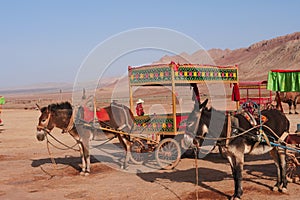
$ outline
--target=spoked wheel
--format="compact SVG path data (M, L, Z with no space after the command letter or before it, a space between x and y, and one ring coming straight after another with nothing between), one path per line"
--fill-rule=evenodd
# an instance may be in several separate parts
M180 146L177 141L171 138L167 138L162 140L161 140L156 149L155 153L155 157L158 164L162 169L172 169L177 166L180 160L181 154L181 150Z
M296 154L290 153L288 152L286 155L286 164L287 168L286 173L286 177L288 182L295 182L296 178L296 175L295 175L298 163L298 161L295 155Z
M133 142L130 149L130 159L134 164L141 165L145 161L146 157L146 145L147 145L145 141L135 138Z

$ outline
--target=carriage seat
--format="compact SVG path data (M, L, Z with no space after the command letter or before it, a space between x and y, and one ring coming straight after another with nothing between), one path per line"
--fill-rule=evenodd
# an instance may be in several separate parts
M104 108L100 108L96 109L96 116L94 116L94 111L90 110L91 109L87 107L83 107L83 119L84 121L89 123L94 121L94 117L96 117L99 123L100 121L105 122L110 120L110 119L109 115L105 109Z

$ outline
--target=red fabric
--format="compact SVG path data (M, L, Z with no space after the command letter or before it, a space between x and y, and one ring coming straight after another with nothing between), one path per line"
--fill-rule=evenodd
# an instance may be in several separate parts
M282 72L284 73L287 72L285 73L290 72L300 72L300 70L270 70L273 72L277 72L281 73Z
M100 109L96 111L96 115L99 121L109 121L110 119L109 115L106 110L107 109L101 108Z
M181 122L187 119L188 117L188 115L182 115L184 114L180 115L176 115L176 125L177 129L181 129L186 128L186 124L185 123L180 126L179 126Z
M237 83L234 83L233 87L232 96L232 101L239 101L240 99L240 94L239 87Z
M105 109L103 108L100 109L96 111L96 116L99 122L100 121L109 121L110 119L109 115ZM94 119L94 112L89 109L90 108L84 107L84 121L89 122L93 121Z
M136 114L139 116L143 116L144 114L144 112L143 107L141 103L139 103L138 105L137 103L136 110Z

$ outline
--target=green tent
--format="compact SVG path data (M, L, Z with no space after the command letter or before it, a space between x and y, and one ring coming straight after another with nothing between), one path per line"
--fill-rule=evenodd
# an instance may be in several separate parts
M2 96L0 96L0 105L6 104L5 103L5 98Z
M271 70L268 74L268 82L267 89L269 90L281 92L300 92L300 70Z

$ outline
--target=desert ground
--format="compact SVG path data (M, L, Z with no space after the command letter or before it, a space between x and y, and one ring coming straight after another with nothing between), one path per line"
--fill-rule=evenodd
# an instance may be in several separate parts
M40 113L37 109L13 109L5 108L1 114L5 125L0 127L0 186L0 199L84 199L88 200L97 199L190 199L196 199L198 193L198 199L228 199L233 193L233 181L229 164L215 151L204 158L197 160L199 182L196 186L195 158L191 157L183 157L178 166L172 170L161 170L153 168L149 170L139 170L144 168L130 163L129 170L121 170L120 165L123 158L123 149L118 149L113 153L114 158L110 158L105 154L98 155L96 151L91 151L92 157L91 174L87 176L80 176L79 172L81 161L79 153L73 150L58 150L51 146L49 148L52 155L49 155L45 141L40 142L35 138L36 127ZM275 166L269 155L259 156L246 156L243 185L244 191L243 199L299 199L300 183L290 183L288 187L289 193L272 192L271 188L275 184L276 174ZM62 134L61 130L55 129L53 134L66 144L73 145L75 141L67 134ZM291 132L296 131L296 124L300 123L299 116L294 114L287 115L291 122ZM118 145L117 141L113 140L101 147L103 152L109 152L110 148ZM56 165L51 161L50 157L54 158Z

